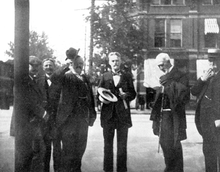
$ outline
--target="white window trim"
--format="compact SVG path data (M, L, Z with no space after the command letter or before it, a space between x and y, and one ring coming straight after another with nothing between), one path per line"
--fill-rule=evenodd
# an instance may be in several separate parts
M173 0L171 0L171 4L166 4L168 5L164 4L161 4L161 0L159 0L159 4L158 5L156 4L151 4L155 6L161 5L159 6L181 6L185 5L185 0L183 0L183 4L181 5L177 5L173 3ZM214 0L212 0L212 1L213 1Z
M213 0L209 0L212 2L210 4L206 4L202 3L202 5L206 6L213 5L214 5L214 4Z
M180 47L182 47L183 41L183 23L182 19L172 19L169 21L174 20L180 20L181 22L181 27L180 25L181 29L181 43ZM171 21L170 24L170 29L169 38L171 41ZM174 47L168 46L171 48L180 48L178 47Z

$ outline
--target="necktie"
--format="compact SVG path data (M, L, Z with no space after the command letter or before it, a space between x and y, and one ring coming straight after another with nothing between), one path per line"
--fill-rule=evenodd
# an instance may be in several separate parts
M50 86L52 82L51 81L48 77L47 80L48 86Z
M117 75L121 75L121 72L119 71L115 72L112 72L113 77L114 76Z
M117 86L120 80L120 75L118 74L114 75L113 74L113 79L115 87Z

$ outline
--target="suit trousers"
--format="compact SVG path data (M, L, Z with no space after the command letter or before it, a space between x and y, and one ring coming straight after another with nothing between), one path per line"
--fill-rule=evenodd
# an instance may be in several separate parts
M54 172L59 171L60 166L61 152L61 139L59 134L58 136L58 131L56 125L55 127L54 121L50 121L50 119L46 124L45 128L44 129L44 141L46 149L45 156L44 160L45 166L44 172L50 172L50 166L51 152L52 147L53 149L53 162Z
M203 152L205 159L205 164L206 172L220 172L220 142L218 138L218 141L213 141L208 139L204 139L203 137Z
M117 172L126 172L127 170L127 145L128 131L128 127L121 123L116 119L112 119L104 123L103 127L104 143L104 171L107 172L113 172L113 163L114 159L113 152L113 148L115 129L117 132Z
M15 153L16 158L15 167L15 171L22 172L44 172L44 164L43 160L45 152L45 147L42 134L41 122L32 122L34 123L27 122L29 123L23 125L23 131L22 133L18 131L15 135L15 144L16 148L14 149L18 150Z
M166 165L164 172L183 172L183 155L181 142L178 140L174 145L174 134L173 119L172 115L170 111L167 111L163 112L163 113L161 129L161 137L160 141L161 147L163 151L165 162L165 167Z
M86 148L87 143L88 129L88 123L85 118L80 118L80 114L78 117L70 116L67 119L65 123L61 126L60 131L61 131L62 149L61 161L62 165L61 170L63 172L81 172L81 164L82 158Z

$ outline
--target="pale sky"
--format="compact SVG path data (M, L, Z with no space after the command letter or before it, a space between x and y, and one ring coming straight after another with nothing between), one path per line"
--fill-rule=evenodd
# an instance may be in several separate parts
M85 55L84 50L87 50L86 56L88 56L89 36L89 23L86 23L84 20L83 14L88 14L88 10L84 10L91 5L91 0L82 0L78 1L74 0L30 0L30 30L33 30L40 34L44 31L48 38L49 46L54 50L54 54L62 63L65 58L65 52L69 47L80 48L79 54L83 56ZM1 36L0 41L0 60L5 61L7 57L4 52L9 49L8 43L11 41L14 42L14 0L4 0L0 6L0 20L1 24L0 31ZM87 43L84 41L87 40Z

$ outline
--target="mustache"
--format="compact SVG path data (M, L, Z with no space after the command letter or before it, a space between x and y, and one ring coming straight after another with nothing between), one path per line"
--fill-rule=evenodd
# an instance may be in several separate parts
M82 69L84 67L80 66L77 66L76 69Z
M47 71L51 71L51 72L55 69L49 68L44 70Z

